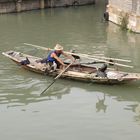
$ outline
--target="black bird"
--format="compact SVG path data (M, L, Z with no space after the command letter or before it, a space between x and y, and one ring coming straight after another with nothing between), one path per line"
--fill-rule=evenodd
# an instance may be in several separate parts
M72 55L76 60L80 60L80 57L77 55L72 54ZM69 51L72 53L73 53L77 52L74 50Z

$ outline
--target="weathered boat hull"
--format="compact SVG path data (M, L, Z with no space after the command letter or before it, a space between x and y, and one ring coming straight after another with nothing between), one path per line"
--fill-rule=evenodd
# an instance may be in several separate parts
M140 74L138 73L130 73L118 71L113 70L109 70L109 69L106 71L108 75L105 77L99 76L97 75L97 71L96 67L87 66L78 64L75 64L71 66L67 71L63 73L61 77L64 78L81 81L88 82L106 84L117 84L124 83L137 80L140 80ZM18 52L12 51L2 52L3 55L9 58L25 69L38 73L46 75L55 76L57 75L62 71L58 69L56 71L52 72L46 72L46 67L45 65L38 62L41 58L37 57L36 57ZM21 61L25 60L26 58L27 56L31 64L23 65L21 65Z

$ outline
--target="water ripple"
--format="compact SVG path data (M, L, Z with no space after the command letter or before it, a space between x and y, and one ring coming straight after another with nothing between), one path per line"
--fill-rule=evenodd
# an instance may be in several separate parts
M4 75L2 75L1 78L0 85L1 83L0 90L0 104L5 104L9 107L13 107L26 105L30 103L38 102L43 101L55 99L59 99L63 96L62 95L68 92L66 86L64 89L64 86L60 84L56 84L55 87L55 89L51 87L48 94L41 97L40 94L52 80L48 76L46 81L46 77L34 74L35 73L28 72L19 68L20 67L14 67L10 74L9 71L4 71L2 72L6 74ZM49 94L50 93L52 94Z

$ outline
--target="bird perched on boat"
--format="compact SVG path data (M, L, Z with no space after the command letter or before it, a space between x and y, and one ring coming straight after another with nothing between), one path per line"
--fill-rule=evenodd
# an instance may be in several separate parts
M71 59L72 62L75 61L74 57L65 53L64 54L63 47L61 45L57 44L56 45L54 48L54 50L50 51L47 57L48 58L46 58L42 60L41 59L41 63L45 63L50 65L51 69L55 70L56 68L63 69L65 66L64 62L59 58L61 54L62 55L64 56L68 59Z

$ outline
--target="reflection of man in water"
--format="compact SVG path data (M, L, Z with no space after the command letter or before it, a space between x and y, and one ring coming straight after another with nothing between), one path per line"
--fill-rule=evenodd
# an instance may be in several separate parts
M104 93L104 98L102 99L101 100L98 96L97 99L98 97L98 102L96 104L96 108L97 110L95 111L100 112L102 110L103 110L105 114L107 107L108 106L104 104L105 100L105 95Z

